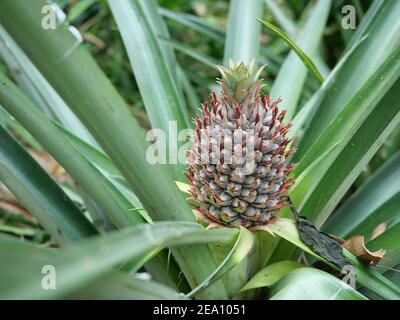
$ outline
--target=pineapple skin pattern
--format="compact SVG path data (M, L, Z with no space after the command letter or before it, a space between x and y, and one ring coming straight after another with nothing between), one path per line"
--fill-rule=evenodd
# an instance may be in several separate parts
M286 136L292 124L283 122L286 110L279 111L278 106L281 100L271 101L269 96L261 94L262 82L259 78L264 66L254 69L254 61L247 65L230 61L229 68L218 66L222 77L218 81L222 94L211 93L209 100L201 105L201 115L195 118L195 131L192 137L192 145L187 153L189 168L186 173L190 184L191 199L195 201L196 212L205 222L231 227L242 226L250 228L273 222L276 213L287 204L287 192L294 180L286 178L295 165L287 163L294 149L287 146L291 140Z

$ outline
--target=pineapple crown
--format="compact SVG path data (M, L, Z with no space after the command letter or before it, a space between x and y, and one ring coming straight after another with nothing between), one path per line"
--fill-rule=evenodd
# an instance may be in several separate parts
M217 66L223 78L218 80L222 90L222 95L225 100L233 100L240 104L253 99L258 95L259 91L263 86L262 79L259 79L262 71L266 65L255 68L255 60L253 59L247 66L244 62L236 63L230 60L228 69L222 66Z

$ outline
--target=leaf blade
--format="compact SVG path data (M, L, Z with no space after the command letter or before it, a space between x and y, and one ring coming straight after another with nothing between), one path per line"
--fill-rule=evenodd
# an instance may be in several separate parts
M94 281L102 275L110 271L112 267L128 259L141 256L157 248L166 246L187 245L210 241L228 241L235 235L235 231L230 229L220 230L206 230L195 223L177 222L164 222L151 225L139 225L113 233L106 237L97 237L84 242L77 246L72 246L58 253L21 244L17 242L8 242L0 241L0 257L14 262L13 266L9 265L1 274L0 293L2 298L13 299L11 298L37 299L54 298L62 296L86 284ZM41 283L42 275L40 271L43 265L52 265L57 271L57 290L43 290ZM23 263L29 260L33 263L31 268L26 268ZM13 279L14 285L9 287L8 283ZM132 243L137 244L132 247Z
M54 238L58 242L63 244L71 240L76 240L96 234L97 232L83 214L73 203L51 178L47 174L15 140L8 134L4 128L0 126L0 178L21 202L39 221Z
M325 272L316 269L308 268L300 268L291 272L282 279L272 288L270 300L366 300L368 299L343 282Z
M291 271L305 266L295 261L287 260L286 261L282 261L271 264L261 270L249 280L246 284L240 291L244 291L257 288L265 287L269 287L275 284L278 280Z
M262 16L263 10L263 4L262 0L252 0L248 2L237 0L233 0L230 2L229 11L227 33L225 41L224 58L224 65L228 65L230 60L239 61L243 62L247 64L258 57L259 53L260 39L260 34L261 30L260 26L255 19L260 16Z

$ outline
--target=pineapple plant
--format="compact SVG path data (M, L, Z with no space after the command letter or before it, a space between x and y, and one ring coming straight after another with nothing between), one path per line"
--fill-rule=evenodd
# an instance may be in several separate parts
M124 299L376 299L400 299L399 263L399 190L400 52L399 0L356 2L357 17L363 17L354 32L341 30L341 1L319 0L310 1L232 0L216 7L206 1L182 7L182 1L128 0L109 1L29 0L1 0L0 7L0 299L55 299L59 298ZM145 133L152 128L168 133L173 122L179 132L193 129L186 163L150 163L146 156L151 146ZM349 250L341 250L351 269L342 269L327 259L332 234ZM313 225L325 232L328 243L313 242L321 234ZM165 134L165 143L175 149L172 135ZM51 169L42 159L53 157ZM219 87L215 89L214 80L217 76Z
M221 225L233 227L240 225L249 228L266 224L273 220L275 213L286 204L287 192L291 182L286 177L293 168L288 162L293 148L287 148L290 139L286 136L291 125L284 123L285 110L279 111L278 106L280 100L271 102L271 97L261 94L262 84L259 78L264 66L254 69L254 59L248 66L243 63L236 64L231 61L229 68L219 67L222 77L219 82L221 89L220 98L213 92L208 103L202 104L202 118L198 117L194 120L196 125L192 148L188 153L189 170L186 174L190 181L193 199L198 202L197 211L206 218Z

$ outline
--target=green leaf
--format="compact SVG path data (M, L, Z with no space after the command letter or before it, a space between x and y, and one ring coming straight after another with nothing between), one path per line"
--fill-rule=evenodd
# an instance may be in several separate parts
M320 100L315 108L316 112L310 120L309 124L299 145L298 150L294 156L294 161L298 161L309 150L311 146L321 135L329 124L350 101L356 93L365 85L371 82L371 78L374 73L386 58L390 56L400 43L400 21L398 18L400 14L400 2L395 0L380 1L379 10L374 10L374 5L369 9L375 12L371 17L371 21L363 33L358 34L349 50L363 36L368 34L367 38L347 61L338 73L334 85L330 87L324 98Z
M167 206L171 204L170 200L174 189L166 187L165 183L169 185L173 185L160 167L151 166L147 163L145 154L147 145L144 141L143 132L131 116L121 98L83 47L77 45L75 39L66 26L60 26L50 34L39 27L32 27L28 23L27 28L32 30L31 36L22 40L17 30L13 30L19 35L14 38L20 42L20 46L26 48L28 54L51 83L60 92L62 97L66 97L70 105L89 126L91 131L96 131L96 136L102 143L106 150L117 163L119 168L123 167L123 174L129 176L129 183L136 185L135 189L142 198L148 197L163 184L162 193L160 192L158 202L160 206L164 205L162 198L165 191L171 189L168 197ZM7 3L17 7L8 12L19 12L19 16L35 14L40 21L40 9L45 2L36 0L29 3L35 8L29 8L24 1L19 1ZM185 215L186 205L183 200L174 202L180 209L181 215ZM66 56L62 64L55 62L62 58L71 47L75 48L73 53ZM30 46L29 42L34 37L37 44L42 42L43 46ZM32 48L47 47L44 54L49 58L44 59L41 51ZM5 19L1 19L4 27L6 26ZM25 24L31 19L23 19ZM150 184L154 184L151 188L147 191ZM152 174L153 178L145 177ZM68 82L64 79L74 79ZM82 73L82 69L88 71ZM48 63L43 63L45 59Z
M399 209L400 191L400 152L398 152L373 174L335 213L327 222L324 228L325 231L345 238L358 234L364 235L368 238L373 230L378 224L398 218L400 213Z
M224 65L228 65L230 60L243 62L247 64L259 56L259 52L261 29L256 20L257 17L262 17L263 13L263 0L257 0L246 1L236 0L231 0L229 7L229 11L227 33L225 41L224 60Z
M138 274L137 278L124 275L115 272L106 275L87 285L69 293L65 298L67 299L82 300L165 300L181 300L185 299L184 295L178 293L170 288L153 281L140 279Z
M127 186L120 183L123 178L119 176L118 170L114 167L111 161L99 150L76 137L66 129L50 121L34 107L30 101L10 83L8 83L7 91L14 99L8 102L7 106L12 107L11 111L21 122L27 126L59 161L81 186L85 188L92 197L97 200L97 204L104 209L105 213L117 227L121 228L151 220L145 210L137 210L143 208L140 202ZM26 108L32 111L26 117ZM0 100L8 98L0 94ZM121 180L115 180L118 176ZM91 204L90 200L87 204Z
M122 98L90 55L84 46L80 45L80 37L76 29L64 24L59 24L55 30L44 30L38 22L42 21L41 8L48 3L44 0L31 0L28 5L24 0L0 2L0 22L32 61L53 87L89 130L125 178L151 217L156 220L195 221L186 202L168 173L166 166L152 165L147 161L146 153L148 146L142 129L132 116ZM194 249L182 248L172 249L173 254L193 289L216 268L210 250L205 246L198 246ZM224 298L226 293L222 284L216 283L204 293L203 297ZM29 34L22 30L30 30Z
M329 169L330 163L328 162L329 158L339 147L340 141L332 146L322 154L299 175L296 179L293 185L290 190L290 196L292 200L296 203L301 201L302 199L310 197L310 195L313 191L312 188L318 178L325 172Z
M305 197L309 196L310 188L313 184L314 180L318 178L323 171L327 169L327 165L324 160L327 159L333 150L338 147L338 143L328 150L318 158L305 170L298 176L293 185L291 189L290 194L291 200L295 203L299 201ZM268 262L271 263L276 262L290 258L293 253L295 248L290 243L286 242L282 242L277 239L275 247L270 251L273 251L268 258ZM283 207L280 212L279 215L286 218L291 217L291 210L287 207Z
M385 272L384 275L387 278L392 282L399 286L400 286L400 271L399 273L400 268L400 264L390 270Z
M368 299L342 281L329 274L319 270L311 268L302 268L292 271L274 285L270 293L270 299L273 300L366 300Z
M225 30L217 25L216 24L212 24L194 15L189 14L185 13L177 12L160 7L158 10L160 14L164 17L168 18L186 27L194 30L204 35L205 35L211 39L218 41L219 43L223 43L225 39Z
M57 127L11 82L4 75L0 74L0 104L22 124L47 150L67 171L84 189L109 216L113 223L119 227L128 226L133 223L144 222L140 215L133 216L132 222L128 215L131 205L119 195L109 181L100 173L98 169L76 150L74 146L68 141Z
M152 30L152 31L156 36L160 36L169 39L170 35L169 31L165 22L158 10L159 8L156 0L147 1L139 0L139 3L143 11L143 14ZM160 47L166 60L170 72L173 77L177 82L177 74L176 69L178 66L176 58L173 50L169 47L160 43ZM185 116L187 116L185 107L183 110Z
M3 233L10 233L23 238L24 237L33 237L35 234L35 230L26 228L22 228L11 225L1 224L0 227L0 232Z
M97 143L73 112L69 108L29 59L10 36L2 26L0 26L0 52L8 66L10 71L15 70L19 71L12 74L18 84L28 97L30 97L46 114L51 119L57 119L69 130L85 141L97 147Z
M258 288L265 287L269 287L273 285L280 279L288 273L294 270L305 266L300 263L293 261L288 260L286 261L282 261L269 265L261 270L249 280L246 284L240 291L243 291Z
M71 7L71 8L68 13L68 20L73 21L78 18L89 8L94 4L96 3L96 0L81 0Z
M0 126L0 179L13 193L17 198L38 220L57 242L63 244L69 240L76 240L96 234L97 232L83 214L60 188L22 147Z
M300 203L294 203L301 213L319 226L326 220L346 191L398 123L400 119L400 105L396 98L400 85L400 81L396 81L400 74L400 47L396 52L389 56L366 85L354 95L353 99L348 103L331 123L318 140L301 160L298 166L293 172L295 176L300 173L318 157L340 141L339 145L326 160L329 165L327 170L316 179L309 191L309 197L301 199Z
M39 142L22 126L5 110L0 105L0 116L3 120L4 121L0 121L0 124L4 126L6 128L13 132L18 136L34 150L38 151L42 151L43 149Z
M299 140L300 141L304 133L304 128L312 117L318 107L319 103L325 96L328 92L331 87L335 84L337 74L342 69L346 62L354 53L358 49L360 45L367 37L367 35L357 41L353 47L344 55L342 57L328 76L323 83L315 93L300 110L296 115L292 122L293 126L289 133L293 137L295 137L297 145Z
M216 66L220 64L220 61L217 60L211 57L204 55L193 49L189 46L178 42L173 40L160 37L160 41L183 53L210 68L217 70Z
M58 298L97 280L101 276L109 272L115 265L132 258L144 255L160 247L184 245L191 248L190 244L218 241L228 241L238 233L232 229L206 230L195 223L175 222L163 222L151 225L139 225L112 233L105 237L98 237L82 242L78 245L54 252L47 249L41 249L17 242L5 241L0 241L0 259L9 262L2 270L0 277L0 297L4 299L39 299ZM43 275L41 271L44 265L50 265L54 267L56 272L56 290L43 290L41 285Z
M284 4L277 4L275 0L264 0L268 8L269 8L279 24L285 32L289 34L292 38L296 38L299 33L298 27L293 19L287 15L283 8ZM322 56L322 46L320 46L320 50L313 58L316 66L324 78L330 74L330 69L325 62ZM304 10L304 14L299 19L298 23L301 27L303 25L309 10L309 4ZM310 84L306 80L305 86L305 90L311 85L318 85L313 77Z
M383 147L382 154L385 159L389 158L391 156L397 152L400 148L400 125L399 127L395 129L391 135L388 138Z
M284 40L297 55L301 60L304 64L315 77L318 80L322 83L324 79L310 58L298 47L293 39L287 34L281 30L277 27L267 21L262 20L258 19L260 22L266 26L278 36Z
M54 126L58 129L59 132L63 134L79 153L86 157L89 161L108 173L109 175L116 176L121 176L121 179L123 179L120 173L108 156L104 152L98 148L87 143L77 136L61 125L53 121Z
M270 9L272 13L279 23L285 32L286 32L293 37L297 34L298 30L297 31L297 26L294 21L293 21L288 17L287 17L283 11L276 2L275 0L264 0L266 5Z
M400 287L383 276L376 271L371 267L359 262L359 260L346 250L344 250L345 255L348 260L352 263L356 270L357 282L364 286L379 296L385 299L394 300L400 300Z
M216 281L225 275L225 274L236 266L240 264L241 261L246 258L254 246L255 242L255 239L252 233L248 230L242 227L241 227L237 238L232 248L222 262L215 271L196 288L186 295L191 298L196 296Z
M399 237L400 231L400 222L389 225L389 228L384 232L373 240L367 242L367 247L372 251L383 249L387 252L384 257L380 262L379 265L382 265L386 267L393 267L400 263L400 241Z
M168 10L164 8L159 8L160 14L186 27L197 31L201 34L206 36L213 40L214 40L221 44L224 44L226 36L225 30L216 24L211 23L194 15ZM275 75L278 68L278 64L282 63L281 57L268 47L264 48L260 48L260 52L261 56L259 62L264 64L268 64L268 71Z
M316 258L325 262L328 262L322 258L316 253L313 251L301 240L297 226L295 221L291 219L285 218L278 218L274 223L268 224L263 226L257 227L257 230L263 230L275 236L276 235L288 241L307 253Z
M331 1L322 0L316 3L303 29L294 41L290 36L273 25L265 21L260 21L281 38L285 40L293 50L289 54L281 67L275 80L270 94L273 99L282 98L284 106L287 111L286 119L290 120L295 115L297 106L307 77L307 69L320 83L325 81L315 65L308 56L316 56L317 52L328 17L331 5Z
M319 157L330 149L335 144L340 143L323 161L318 169L318 176L311 172L310 173L314 178L305 179L309 182L305 196L297 198L296 193L303 194L302 189L293 188L291 195L298 211L309 219L318 227L322 225L332 212L342 197L400 120L400 105L397 98L397 94L400 89L400 81L395 82L400 70L400 47L395 54L391 55L366 85L362 88L339 114L299 163L298 167L293 171L293 175L297 176ZM273 255L285 259L290 258L294 248L288 248L286 244L280 244Z
M179 190L187 194L190 194L190 186L189 184L178 181L176 181L176 185L178 186Z
M400 299L400 288L375 271L370 267L364 265L355 257L344 248L344 256L348 259L355 269L356 279L357 282L371 290L385 299ZM258 228L259 230L263 230L273 234L275 234L290 242L299 248L317 259L322 261L340 272L344 272L347 270L340 270L335 266L331 264L315 253L306 245L301 240L295 221L290 219L280 218L275 222Z
M133 223L148 221L146 222L152 222L152 220L148 214L143 208L143 206L139 200L129 187L129 185L110 159L100 150L95 147L88 144L61 126L56 123L54 124L75 149L79 153L95 166L101 174L105 184L108 188L121 203L125 203L125 212L130 218ZM144 221L140 219L139 215L143 217Z
M87 143L56 123L54 124L75 149L78 152L93 164L100 172L104 181L105 185L107 185L109 190L113 193L115 198L119 199L121 203L125 203L125 212L130 218L133 223L148 221L146 222L152 222L152 220L148 214L143 208L143 206L139 200L129 187L129 185L110 159L99 149ZM144 220L141 220L138 214L142 216Z
M201 102L197 93L194 87L184 71L183 72L182 67L178 67L177 74L178 79L182 86L183 90L187 103L191 109L192 113L197 113L198 109L201 104Z
M384 7L388 4L387 1L378 0L380 1L373 1L368 9L367 13L358 25L350 40L345 49L345 52L351 49L359 39L366 35L375 22L381 11L385 11Z
M172 71L175 72L175 66L171 66L170 60L158 40L154 20L161 19L156 10L153 0L123 0L119 1L109 1L109 5L119 28L133 69L137 83L153 128L161 128L167 137L167 142L169 141L170 123L176 123L177 133L190 126L189 116L184 104L183 98L179 92L176 81L177 80ZM183 165L173 165L170 170L175 171L175 177L182 177ZM178 147L184 143L178 143ZM175 143L177 139L170 142Z

